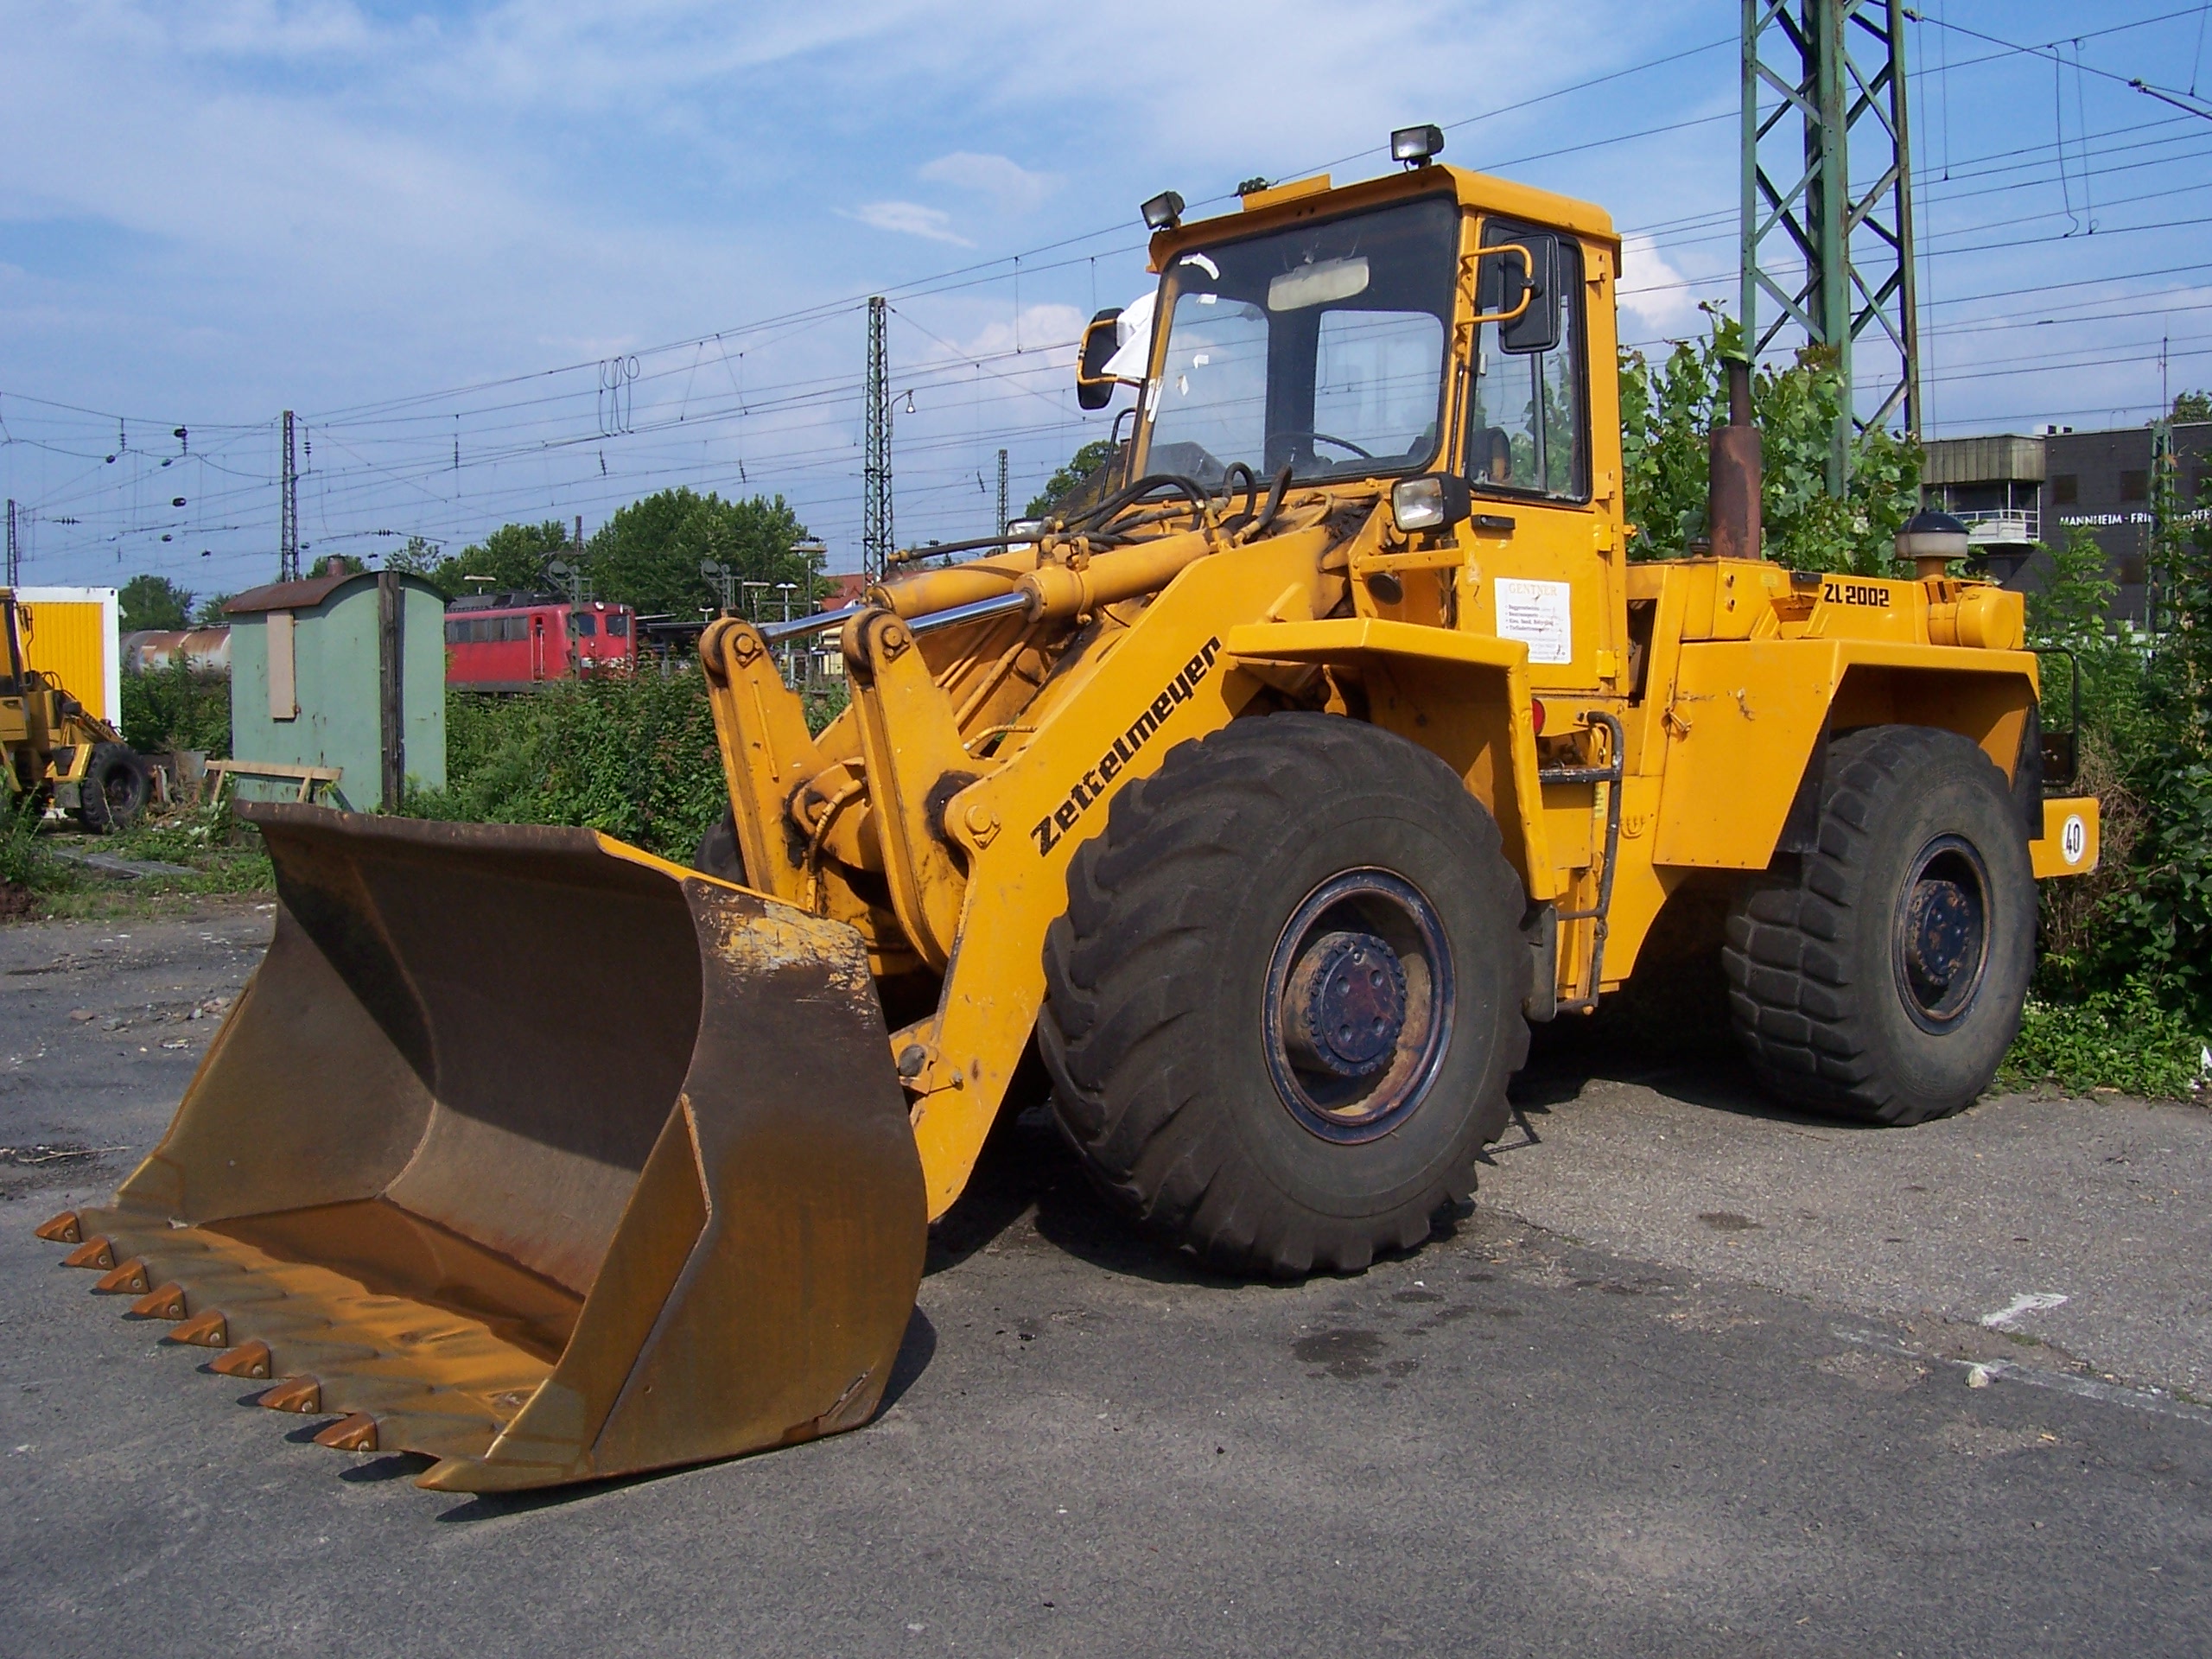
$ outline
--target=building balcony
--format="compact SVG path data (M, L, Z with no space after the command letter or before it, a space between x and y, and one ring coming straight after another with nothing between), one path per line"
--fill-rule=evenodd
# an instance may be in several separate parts
M2005 509L1954 511L1951 515L1967 525L1970 542L1975 548L2018 546L2024 547L2040 541L2040 516L2037 509L2016 507Z

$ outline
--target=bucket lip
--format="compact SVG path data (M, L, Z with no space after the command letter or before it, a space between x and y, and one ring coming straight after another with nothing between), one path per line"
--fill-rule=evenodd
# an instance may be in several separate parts
M593 853L602 850L601 836L591 830L565 826L495 824L387 817L293 803L238 801L233 807L240 819L257 826L355 841L397 843L430 849L464 849L492 851Z
M708 873L691 869L602 831L571 826L501 824L388 817L294 803L242 801L234 803L235 812L245 822L289 834L432 850L516 854L595 854L677 882L692 882L711 889L743 893L769 903L783 903L774 895Z

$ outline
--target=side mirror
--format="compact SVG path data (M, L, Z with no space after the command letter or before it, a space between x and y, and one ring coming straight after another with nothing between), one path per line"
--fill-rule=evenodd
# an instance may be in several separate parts
M1084 329L1076 378L1078 406L1086 411L1104 409L1110 402L1119 380L1105 372L1106 366L1119 347L1118 321L1122 314L1120 307L1099 311Z
M1555 349L1560 340L1560 315L1557 276L1560 263L1558 238L1552 232L1508 232L1506 242L1483 250L1477 298L1481 315L1499 320L1499 348L1507 353L1527 354Z

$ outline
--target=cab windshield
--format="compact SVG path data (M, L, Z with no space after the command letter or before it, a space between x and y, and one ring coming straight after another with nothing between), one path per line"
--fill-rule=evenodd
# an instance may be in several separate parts
M1164 275L1158 303L1167 319L1164 358L1145 392L1146 473L1183 474L1211 489L1239 462L1265 478L1289 464L1296 479L1426 470L1438 448L1459 219L1453 198L1433 196L1189 251L1176 257Z

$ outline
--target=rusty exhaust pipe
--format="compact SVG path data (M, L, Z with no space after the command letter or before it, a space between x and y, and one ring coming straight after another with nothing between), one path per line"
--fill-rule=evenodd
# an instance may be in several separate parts
M1756 560L1763 557L1761 499L1763 461L1761 440L1751 413L1751 366L1747 360L1724 359L1728 398L1727 423L1715 427L1710 435L1708 518L1711 551L1717 558Z

